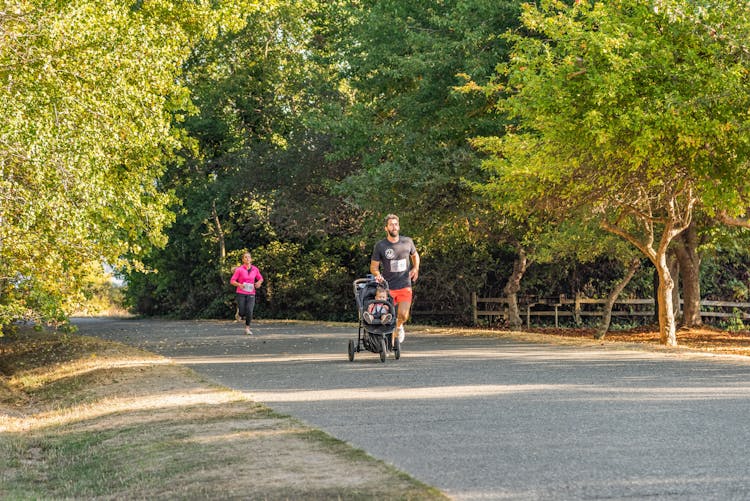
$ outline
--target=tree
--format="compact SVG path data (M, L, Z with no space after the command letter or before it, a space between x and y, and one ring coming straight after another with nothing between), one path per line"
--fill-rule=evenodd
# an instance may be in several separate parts
M231 25L227 12L203 2L160 0L130 3L81 0L69 2L6 2L0 8L0 103L0 235L0 326L16 318L65 320L64 298L83 286L88 263L133 264L146 249L164 244L163 228L173 219L166 207L172 197L158 183L165 161L180 143L170 124L190 109L185 87L178 82L181 66L197 39L213 36L219 20Z
M486 138L476 142L496 157L486 165L503 180L516 179L513 189L523 190L528 203L541 201L565 211L587 208L603 229L622 237L639 249L656 267L659 279L659 318L662 344L676 345L676 327L671 297L674 284L666 258L670 243L691 224L696 206L702 205L707 212L740 210L747 187L741 174L747 169L748 145L746 130L750 96L747 66L750 7L743 3L712 4L673 0L652 1L620 0L606 3L575 2L572 6L553 1L541 2L540 6L525 5L522 17L524 30L508 35L514 46L510 63L501 66L499 109L515 120L501 139ZM498 86L485 86L487 92L496 92Z
M478 157L467 140L474 135L491 133L499 118L486 113L492 103L482 94L460 94L457 89L467 77L484 82L490 78L498 61L507 59L507 43L497 35L517 24L520 1L453 0L438 2L422 0L407 2L397 0L375 1L352 2L351 29L343 38L340 50L344 75L354 92L355 103L333 116L331 128L335 158L345 159L360 167L335 187L363 210L371 236L380 232L382 215L395 211L404 217L404 230L417 239L422 254L429 262L420 276L421 287L430 287L432 297L455 297L455 284L445 280L445 270L453 269L452 251L457 241L469 255L490 254L514 240L517 232L502 233L502 221L473 190L471 182L485 179ZM500 274L498 270L475 269L476 276L504 279L510 297L515 297L525 258L518 254L518 274ZM492 267L497 261L490 259L482 263Z
M185 79L198 112L177 126L194 141L180 153L182 161L171 164L163 180L179 199L175 224L168 231L172 242L149 255L146 261L158 274L133 274L130 295L148 313L172 312L183 317L226 317L232 313L232 291L226 284L239 252L251 248L255 260L266 276L264 311L274 315L310 315L324 310L318 302L312 308L310 300L325 301L329 292L336 295L336 305L350 299L338 297L349 291L350 279L342 273L336 262L352 262L353 235L360 227L359 211L339 195L331 195L329 187L350 172L350 162L328 160L331 137L318 123L329 108L345 107L350 97L339 79L332 47L337 43L338 23L347 23L339 2L304 1L264 3L246 13L246 27L200 44L186 64ZM316 277L317 286L333 281L332 290L309 297L311 270L329 270L327 277ZM179 297L160 291L183 290ZM296 293L298 303L289 303Z
M490 77L497 61L507 58L507 44L496 35L517 24L519 1L450 0L445 2L388 0L358 2L353 9L353 22L349 35L342 40L342 69L355 92L356 102L335 119L339 126L332 126L336 156L356 161L362 167L346 179L339 188L362 207L377 213L376 219L389 212L409 213L423 235L447 231L485 213L475 207L477 201L467 180L482 178L478 160L466 139L492 131L497 119L486 114L490 102L482 95L459 95L454 88L463 82L463 74L482 82Z

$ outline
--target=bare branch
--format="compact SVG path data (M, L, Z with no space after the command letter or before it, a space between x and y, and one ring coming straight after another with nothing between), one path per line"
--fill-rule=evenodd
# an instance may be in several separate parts
M750 228L750 219L742 217L737 217L729 216L726 211L722 211L715 216L719 221L727 225L745 228Z
M648 238L649 243L643 242L631 233L625 230L617 224L612 224L605 220L607 219L602 219L600 226L604 230L619 236L625 239L636 247L653 262L656 258L656 254L651 244L653 241L653 234L651 233Z

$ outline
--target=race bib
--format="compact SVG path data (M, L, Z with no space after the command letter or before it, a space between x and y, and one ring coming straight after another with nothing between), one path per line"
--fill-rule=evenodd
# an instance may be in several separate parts
M399 272L403 272L407 270L407 260L405 259L401 259L399 260L392 260L390 263L391 267L390 271L395 273Z
M245 291L250 292L254 290L254 284L252 283L243 283L242 285L242 289Z

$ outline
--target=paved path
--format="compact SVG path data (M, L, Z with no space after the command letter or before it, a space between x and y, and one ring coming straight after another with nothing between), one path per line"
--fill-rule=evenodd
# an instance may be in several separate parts
M281 412L294 416L360 448L460 500L513 499L643 499L716 500L750 499L750 363L701 357L600 348L573 348L501 339L408 335L399 362L389 358L384 365L374 353L360 353L352 364L346 356L347 340L355 335L356 327L307 323L261 323L255 326L256 337L244 336L238 323L214 321L178 322L128 320L78 320L81 333L124 341L170 357L229 387L235 388Z

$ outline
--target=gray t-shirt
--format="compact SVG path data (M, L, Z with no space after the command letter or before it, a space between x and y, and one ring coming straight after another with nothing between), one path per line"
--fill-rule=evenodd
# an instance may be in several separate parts
M387 239L383 239L375 244L372 255L372 261L376 261L382 263L382 275L388 283L390 289L401 289L412 286L409 274L411 267L411 256L417 252L412 239L408 237L399 236L399 240L394 244Z

